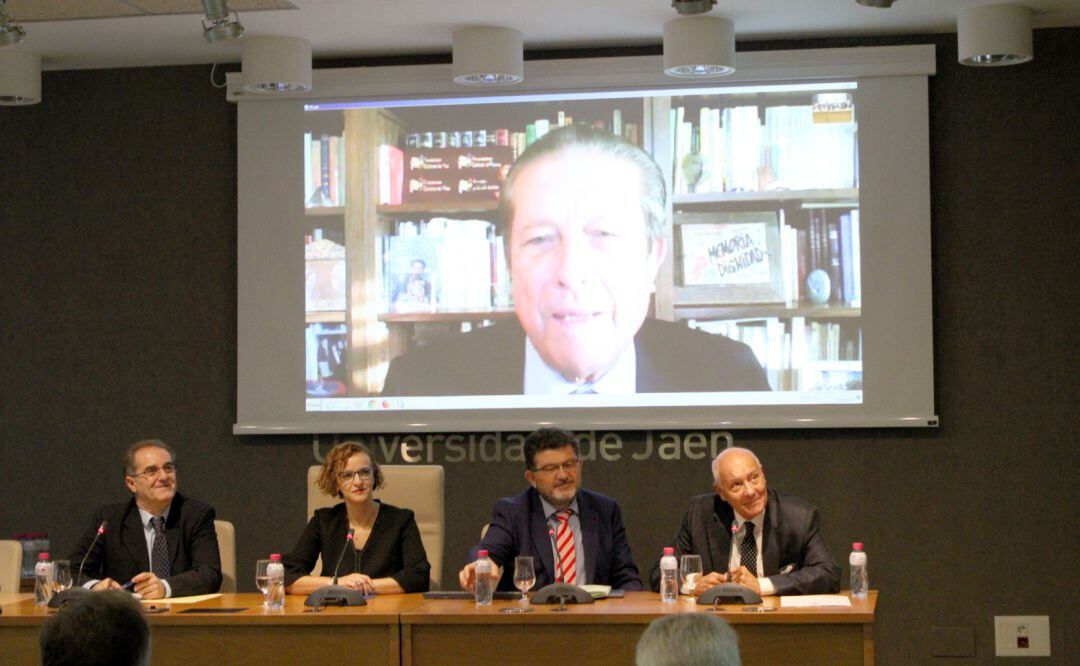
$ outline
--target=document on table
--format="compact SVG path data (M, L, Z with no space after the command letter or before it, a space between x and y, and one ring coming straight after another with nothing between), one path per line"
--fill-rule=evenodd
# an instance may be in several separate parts
M784 608L805 608L828 607L851 607L851 602L849 597L842 595L801 595L797 596L782 596L780 605Z
M160 599L142 599L142 603L167 604L192 604L220 597L222 593L209 594L179 597L175 597Z

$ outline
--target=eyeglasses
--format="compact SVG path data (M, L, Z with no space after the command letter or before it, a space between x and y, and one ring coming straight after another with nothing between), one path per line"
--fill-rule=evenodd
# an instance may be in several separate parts
M167 476L174 476L177 470L177 466L172 463L167 463L160 467L153 466L145 468L142 472L131 474L132 477L141 477L147 480L151 480L157 477L158 474L162 472Z
M545 466L533 469L534 473L553 474L561 469L563 472L570 473L574 472L580 466L582 461L579 459L572 459L559 464L545 465Z
M373 477L374 473L372 468L368 467L365 467L358 470L352 471L342 471L336 474L339 484L348 484L352 482L354 478L358 476L362 481L370 481Z

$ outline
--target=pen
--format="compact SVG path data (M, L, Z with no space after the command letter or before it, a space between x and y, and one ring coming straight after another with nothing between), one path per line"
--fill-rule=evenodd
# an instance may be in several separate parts
M130 580L122 586L122 589L127 590L129 590L133 588L135 584L135 580Z

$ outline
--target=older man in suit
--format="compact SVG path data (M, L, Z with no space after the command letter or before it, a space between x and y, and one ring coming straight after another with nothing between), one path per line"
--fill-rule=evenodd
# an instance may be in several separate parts
M74 562L85 560L81 584L94 590L120 589L126 586L148 599L213 593L219 589L222 579L219 550L214 523L215 512L212 507L177 492L177 469L173 449L160 440L144 440L131 445L124 460L125 484L134 497L127 501L102 507L95 513L91 526L70 558ZM105 528L95 544L94 538L104 523Z
M735 447L724 450L713 462L714 492L692 498L674 542L677 555L696 554L701 555L705 576L696 584L695 595L714 585L730 581L743 585L762 595L780 595L834 593L840 590L840 569L830 553L820 532L820 517L816 507L801 498L767 487L764 470L758 459L750 450ZM658 563L651 573L650 580L653 590L659 590L660 571Z
M541 429L529 435L523 444L526 464L525 478L531 487L520 495L501 499L496 503L487 533L470 554L471 561L478 550L487 550L496 567L500 590L513 590L513 558L524 555L534 557L537 588L555 582L609 585L616 589L641 590L642 583L632 557L618 504L612 498L580 488L581 466L576 439L570 432L557 429ZM470 562L459 572L459 581L463 589L472 590L475 582L474 562Z

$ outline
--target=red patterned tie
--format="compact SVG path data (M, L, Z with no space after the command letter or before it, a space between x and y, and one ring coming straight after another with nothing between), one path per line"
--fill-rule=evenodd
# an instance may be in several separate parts
M556 542L561 568L557 582L565 582L571 584L576 584L576 560L573 530L569 522L571 512L570 509L564 509L555 514L559 523L556 535Z

